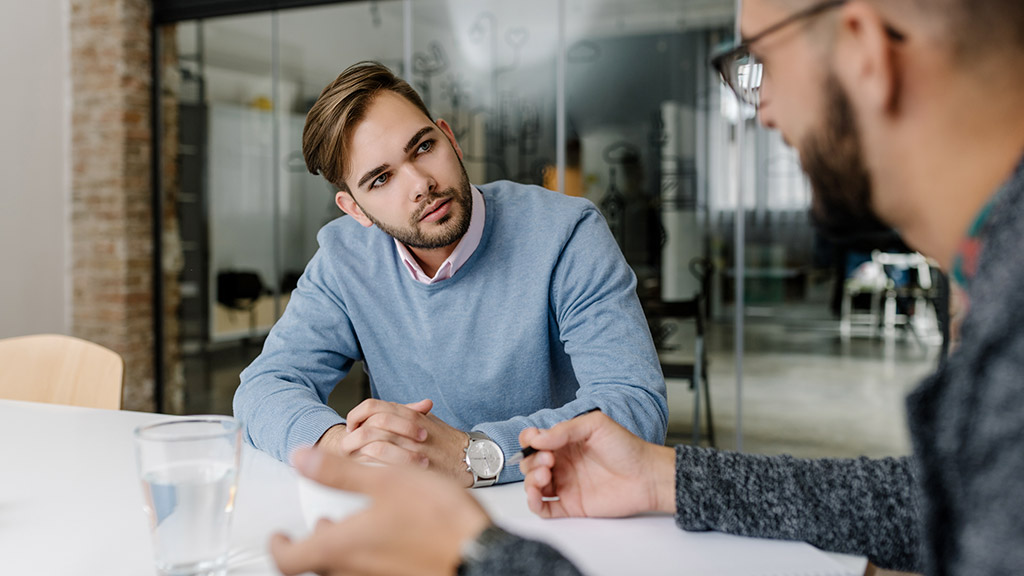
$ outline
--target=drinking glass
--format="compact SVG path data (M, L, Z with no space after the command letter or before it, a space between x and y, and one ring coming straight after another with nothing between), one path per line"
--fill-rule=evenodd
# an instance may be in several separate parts
M144 510L149 516L156 568L160 574L167 576L222 575L226 573L230 526L237 486L241 443L239 421L227 416L195 416L163 421L138 427L134 432L138 469L144 496Z

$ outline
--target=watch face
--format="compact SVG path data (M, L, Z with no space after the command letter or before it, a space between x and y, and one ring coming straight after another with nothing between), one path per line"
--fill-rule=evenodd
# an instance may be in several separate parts
M478 441L472 443L467 452L470 465L477 476L483 478L493 478L499 473L503 463L503 456L499 448L493 442L485 441Z

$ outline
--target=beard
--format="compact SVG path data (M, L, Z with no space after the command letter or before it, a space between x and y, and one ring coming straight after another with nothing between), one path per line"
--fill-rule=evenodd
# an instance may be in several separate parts
M472 213L472 200L471 189L467 173L460 159L461 178L457 186L440 191L433 191L426 196L411 218L409 224L403 227L384 224L363 208L364 214L380 229L393 238L410 248L431 250L448 246L460 240L468 230ZM461 209L446 215L435 223L441 228L433 233L429 233L421 227L420 219L429 205L436 200L448 198Z
M881 221L872 208L872 190L871 179L863 160L862 147L852 106L836 77L831 72L826 80L826 108L824 128L807 136L800 147L802 164L812 186L811 219L814 226L825 238L838 243L848 244L890 232L890 227Z

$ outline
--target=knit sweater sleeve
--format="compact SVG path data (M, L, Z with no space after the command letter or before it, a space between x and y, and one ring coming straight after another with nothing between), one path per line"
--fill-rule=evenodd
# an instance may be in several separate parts
M242 422L244 438L251 444L286 462L295 448L315 444L327 429L345 420L327 405L328 396L337 384L347 373L355 361L361 359L359 347L344 304L329 286L336 282L321 251L311 261L292 296L286 309L267 337L262 353L240 374L240 383L233 400L234 415Z
M458 576L579 576L582 574L572 562L548 544L523 538L509 533L508 537L486 548L481 558L470 566L463 566L458 572Z
M866 556L878 567L919 572L919 509L915 484L915 464L910 458L860 459L798 459L787 456L767 456L722 452L687 446L676 446L676 523L679 528L690 531L717 531L751 537L804 541L824 550Z

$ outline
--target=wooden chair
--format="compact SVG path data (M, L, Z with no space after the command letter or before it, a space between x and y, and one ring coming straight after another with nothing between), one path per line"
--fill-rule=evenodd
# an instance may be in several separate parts
M108 409L120 409L124 369L124 362L119 354L95 343L65 335L44 334L0 339L0 398Z

